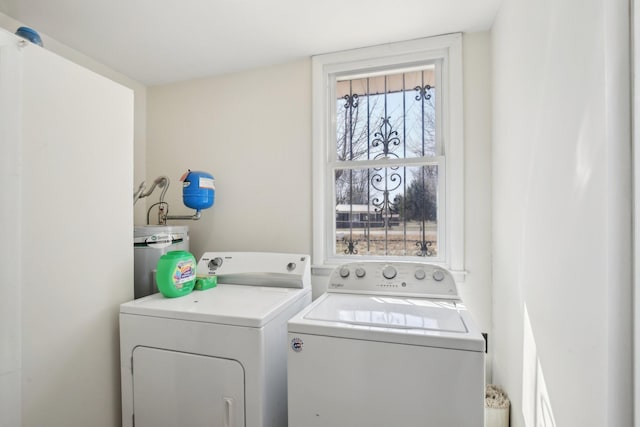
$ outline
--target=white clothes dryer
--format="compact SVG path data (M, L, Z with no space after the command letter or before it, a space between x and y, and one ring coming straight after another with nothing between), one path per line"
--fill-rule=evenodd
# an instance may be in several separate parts
M480 427L484 426L485 340L472 318L461 302L454 280L449 271L433 265L415 262L359 262L347 264L335 270L330 277L327 292L309 305L288 322L288 406L290 427L387 427L391 426Z
M282 427L287 425L286 358L288 319L311 302L310 261L308 255L265 253L210 253L203 254L197 265L198 275L217 275L217 287L176 298L169 298L156 294L123 304L120 308L120 330L123 427L146 427L207 426L232 427Z

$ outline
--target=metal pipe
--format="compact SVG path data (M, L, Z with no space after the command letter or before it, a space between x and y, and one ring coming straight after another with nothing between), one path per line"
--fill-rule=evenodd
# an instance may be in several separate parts
M191 216L187 215L165 215L164 217L164 221L169 220L199 220L201 217L201 212L199 209L195 214Z
M169 177L161 176L154 180L152 186L148 191L144 192L145 182L143 181L136 192L134 192L134 205L138 199L146 197L152 194L156 187L162 188L162 191L160 195L159 202L151 206L151 207L158 205L158 221L160 225L166 225L166 220L199 220L201 217L201 211L198 209L194 215L168 215L164 212L168 212L168 206L164 199L165 195L170 183ZM147 216L147 223L149 223L149 212L151 209L150 207Z
M133 197L133 203L135 206L135 204L141 196L144 191L145 187L145 181L141 181L143 182L139 185L139 188L134 192Z
M168 188L170 182L168 177L164 176L160 176L154 180L152 185L150 189L144 193L139 190L144 189L145 182L143 182L138 190L140 193L138 198L142 198L147 197L155 190L156 186L164 189L163 190L161 196L161 202Z

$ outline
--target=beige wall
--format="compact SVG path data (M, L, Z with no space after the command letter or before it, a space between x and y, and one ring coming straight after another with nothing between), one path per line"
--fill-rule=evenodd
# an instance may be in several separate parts
M310 91L310 59L298 62L246 72L150 88L148 94L148 121L147 168L149 181L160 175L166 175L172 180L166 197L172 214L191 213L182 203L180 177L187 169L208 171L214 175L216 183L216 202L212 208L204 211L201 221L187 223L191 231L191 250L198 258L206 250L268 251L311 252ZM158 200L154 194L148 203Z
M311 252L312 217L311 212L311 81L310 59L302 61L233 74L150 88L148 94L147 181L161 175L168 175L172 181L167 197L173 214L189 212L182 204L179 177L188 169L210 171L216 178L216 203L211 209L203 211L203 219L190 223L192 252L198 257L206 250L270 251ZM490 187L491 169L491 62L490 33L464 34L465 168L465 255L468 274L464 283L460 285L462 294L484 331L491 332L491 191ZM326 288L326 276L313 276L314 296L320 295Z
M491 38L488 32L463 34L464 111L465 167L465 268L468 273L465 282L459 285L462 297L482 329L489 334L489 347L487 357L487 376L489 382L492 378L493 336L491 306L492 302L491 239L491 170L492 166L491 157L492 86L491 81Z

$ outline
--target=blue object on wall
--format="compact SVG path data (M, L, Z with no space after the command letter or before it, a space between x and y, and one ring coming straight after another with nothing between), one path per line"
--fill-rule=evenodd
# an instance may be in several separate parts
M18 28L15 34L19 36L28 40L36 45L43 46L41 38L38 32L28 27L23 27Z
M215 196L215 192L214 177L210 174L206 172L194 171L189 171L182 177L183 185L183 202L187 207L198 210L209 208L214 204Z

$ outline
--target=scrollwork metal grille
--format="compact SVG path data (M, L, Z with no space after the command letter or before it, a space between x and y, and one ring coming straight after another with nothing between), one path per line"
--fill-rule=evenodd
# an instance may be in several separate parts
M418 71L355 79L339 82L338 122L336 155L338 165L335 170L336 217L336 254L352 255L433 257L438 255L438 194L440 175L437 135L435 64Z

